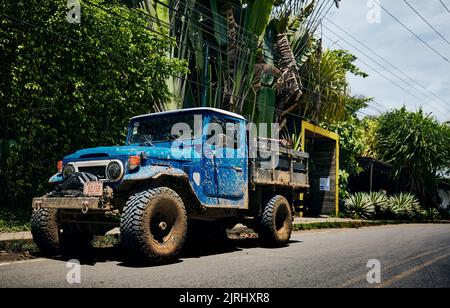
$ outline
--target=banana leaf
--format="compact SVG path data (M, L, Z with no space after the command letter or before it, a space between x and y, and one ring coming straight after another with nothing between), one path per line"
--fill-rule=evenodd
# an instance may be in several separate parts
M273 123L274 119L276 99L276 94L274 89L267 87L262 87L258 94L258 98L257 102L258 106L258 114L256 115L258 123Z
M274 3L273 4L273 0L250 0L248 6L246 15L244 28L256 35L258 41L265 32L266 27L269 22Z
M216 40L220 47L221 46L225 46L228 42L227 35L228 37L228 25L227 21L219 12L218 4L217 1L219 0L210 0L211 9L213 14L214 33Z

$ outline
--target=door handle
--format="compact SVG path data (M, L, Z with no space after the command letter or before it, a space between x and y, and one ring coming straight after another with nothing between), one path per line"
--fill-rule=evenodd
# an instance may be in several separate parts
M242 172L244 170L240 167L232 167L233 170L238 172Z

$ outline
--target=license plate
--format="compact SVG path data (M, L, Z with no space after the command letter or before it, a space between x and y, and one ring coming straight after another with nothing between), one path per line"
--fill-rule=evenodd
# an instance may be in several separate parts
M84 185L83 190L83 194L86 196L90 196L101 197L103 194L103 183L98 181L92 181L90 182L86 182Z

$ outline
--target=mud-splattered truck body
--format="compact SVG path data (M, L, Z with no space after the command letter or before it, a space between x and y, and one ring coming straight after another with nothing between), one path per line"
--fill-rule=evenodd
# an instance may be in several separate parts
M293 207L299 196L308 189L308 154L289 149L283 141L257 137L249 131L246 119L240 115L220 110L205 108L196 108L138 116L131 119L125 145L84 149L67 156L58 165L58 172L48 180L54 186L51 192L42 197L33 199L32 233L38 246L49 253L56 253L66 249L80 249L89 244L94 235L101 235L116 227L120 227L120 238L122 246L130 256L158 261L173 257L179 253L190 233L199 236L217 230L224 230L238 223L243 223L256 230L264 243L271 245L283 245L288 242L292 228Z

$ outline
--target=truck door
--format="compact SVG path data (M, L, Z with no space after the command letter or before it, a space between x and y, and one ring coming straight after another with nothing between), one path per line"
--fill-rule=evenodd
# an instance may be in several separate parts
M240 202L244 197L247 190L247 147L245 141L245 124L237 120L223 116L211 115L210 124L213 123L217 127L221 126L222 134L216 134L214 149L214 154L212 158L213 162L216 195L218 198L219 205L233 205L240 206Z

